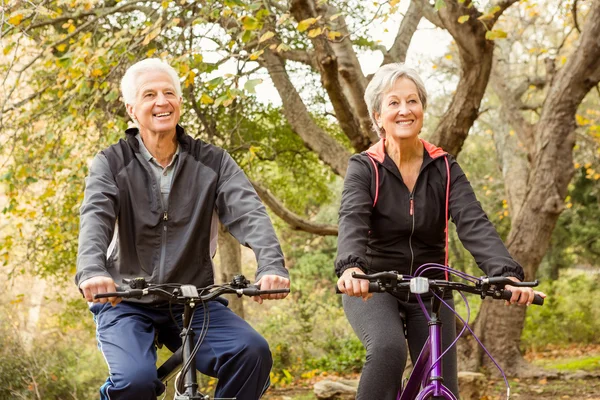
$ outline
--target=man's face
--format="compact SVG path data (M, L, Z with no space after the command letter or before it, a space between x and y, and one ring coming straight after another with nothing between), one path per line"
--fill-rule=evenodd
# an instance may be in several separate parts
M143 72L137 79L137 84L136 101L134 105L127 105L127 109L130 115L136 119L141 134L167 134L174 133L176 126L180 119L181 103L181 99L177 94L171 78L166 72L160 71Z

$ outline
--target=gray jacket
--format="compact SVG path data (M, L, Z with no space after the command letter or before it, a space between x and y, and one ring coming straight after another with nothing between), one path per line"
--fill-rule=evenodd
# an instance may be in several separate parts
M138 132L137 128L127 129L126 137L94 157L86 182L85 195L80 211L80 228L76 278L76 285L95 276L109 276L119 285L124 278L143 277L154 283L173 282L191 284L201 287L214 283L213 268L210 252L210 229L212 212L216 209L220 220L240 243L254 250L258 263L257 280L266 273L289 277L285 268L283 254L267 212L251 184L241 169L225 150L186 135L182 127L177 126L177 138L180 148L179 159L175 170L167 209L162 208L160 188L148 164L142 157L135 136ZM107 255L115 230L115 225L118 229L114 249Z

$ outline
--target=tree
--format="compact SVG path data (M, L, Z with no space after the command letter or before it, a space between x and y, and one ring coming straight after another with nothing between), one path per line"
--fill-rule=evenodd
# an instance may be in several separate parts
M184 78L186 106L185 124L189 131L229 147L256 183L257 190L275 212L295 227L323 234L335 234L335 227L320 225L299 215L311 214L319 203L308 200L298 201L295 190L271 173L294 174L284 165L301 164L308 174L296 174L301 186L318 193L319 184L332 178L332 173L343 177L349 156L376 141L362 97L369 78L361 70L357 55L362 51L382 52L384 62L402 62L422 16L452 36L460 59L459 81L450 103L430 139L457 156L478 115L494 66L495 41L508 35L496 25L517 0L500 0L485 8L469 0L437 0L435 6L424 0L413 0L396 30L396 40L388 50L366 34L365 26L398 12L399 1L394 0L374 6L361 1L300 0L173 2L152 0L97 3L74 2L72 7L55 3L17 3L8 9L9 17L2 28L8 62L1 64L5 82L17 82L7 87L0 123L9 134L2 150L6 154L11 143L24 143L12 152L7 175L2 176L9 187L10 204L4 212L22 219L28 210L18 196L40 182L38 171L47 170L51 187L82 179L85 167L84 156L65 168L65 159L56 158L66 150L84 155L91 150L71 135L47 136L75 129L103 145L114 140L114 136L97 134L125 125L123 110L118 101L117 81L126 66L140 58L153 55L169 58ZM592 39L598 36L598 0L591 1L577 47L549 82L542 111L535 128L516 129L530 156L530 171L524 191L508 180L513 225L507 242L513 255L524 265L528 278L533 277L548 244L572 175L572 153L575 110L587 92L598 83L600 51ZM518 354L518 340L524 312L512 314L510 328L489 330L495 310L485 305L477 322L486 334L484 339L505 366ZM268 75L282 102L281 114L257 105L253 97L256 85ZM69 215L79 199L74 190L67 210L50 201L48 208L58 217ZM43 262L49 267L73 258L72 252L60 261L48 250ZM278 137L266 138L261 129L285 132L285 146ZM39 159L32 157L39 148L53 151L52 156ZM56 221L46 220L40 230L49 230ZM219 73L219 66L231 68L231 74ZM11 249L5 240L4 255Z

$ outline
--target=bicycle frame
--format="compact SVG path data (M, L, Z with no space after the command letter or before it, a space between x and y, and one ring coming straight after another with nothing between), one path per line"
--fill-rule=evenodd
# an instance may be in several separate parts
M413 368L405 387L401 389L397 396L397 400L424 400L430 398L437 398L451 400L457 400L453 393L446 387L443 384L441 359L442 351L441 335L442 331L442 323L438 317L441 306L440 298L432 297L432 309L431 320L429 323L429 336Z

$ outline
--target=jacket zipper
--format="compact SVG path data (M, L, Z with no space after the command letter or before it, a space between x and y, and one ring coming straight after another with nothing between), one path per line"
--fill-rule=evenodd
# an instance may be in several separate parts
M410 270L409 276L412 276L413 272L414 257L414 253L412 245L412 237L414 233L415 224L414 207L414 191L416 187L416 181L415 186L409 196L409 214L411 218L412 222L411 231L409 238L409 247L411 255ZM409 301L410 295L410 291L407 295L407 301ZM418 182L418 176L417 179Z
M161 252L159 270L159 283L163 283L165 271L166 252L167 230L168 214L165 209L163 212L163 229L161 241Z

